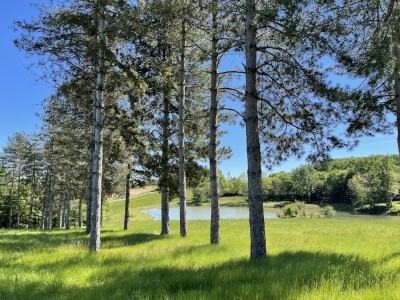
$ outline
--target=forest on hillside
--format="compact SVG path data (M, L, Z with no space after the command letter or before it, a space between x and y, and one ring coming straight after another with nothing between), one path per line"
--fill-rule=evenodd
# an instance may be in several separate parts
M281 172L264 175L262 179L263 195L264 202L271 201L283 201L291 202L298 201L325 204L336 204L340 208L364 213L397 215L400 211L400 207L393 206L393 201L400 201L400 159L398 155L383 156L379 155L366 157L356 157L336 159L315 162L314 164L301 165L290 172ZM237 177L224 176L220 171L219 178L221 197L241 196L247 201L247 181L244 173ZM209 188L205 182L203 185L193 190L193 203L210 202Z
M161 193L161 234L170 234L169 201L179 196L180 214L180 236L187 236L187 188L195 188L207 178L211 203L210 244L219 244L219 199L225 184L218 174L218 162L231 156L231 148L220 147L221 123L241 123L246 129L247 169L246 178L251 238L250 257L266 257L266 245L263 201L268 198L297 198L309 201L348 201L359 207L384 203L389 207L395 188L395 158L374 158L362 168L355 162L341 168L336 160L326 163L332 148L355 148L360 137L394 132L400 125L400 36L399 29L400 3L396 0L351 1L287 0L258 1L118 0L53 0L36 4L38 14L30 20L16 20L13 28L18 35L14 45L26 53L41 80L54 86L55 92L43 101L40 116L43 126L32 137L18 132L3 147L1 170L2 215L9 215L1 224L10 229L24 225L51 229L55 222L71 227L71 200L79 199L78 220L86 213L86 231L90 235L89 250L99 252L102 212L106 198L124 181L126 187L140 185L155 177ZM311 165L300 167L289 174L277 174L263 178L261 165L270 168L293 156L307 158ZM129 222L129 192L126 192L125 230ZM28 219L23 218L23 199L29 198ZM208 169L200 163L208 159ZM354 80L354 86L348 85L349 79Z
M262 179L263 197L264 202L270 201L288 203L298 201L309 203L317 203L322 205L333 204L340 208L350 209L362 213L396 215L400 213L400 207L393 205L393 201L400 201L400 157L396 155L385 156L381 155L333 159L299 166L290 172L284 172L265 174ZM11 188L17 201L13 201L12 211L17 212L12 215L12 222L20 228L40 228L44 223L43 204L44 195L32 197L31 182L33 178L29 173L32 169L27 160L24 166L18 167L16 178L15 187L11 187L4 168L0 169L0 229L9 226L10 207L9 203ZM86 222L86 204L83 199L85 188L81 189L81 194L75 193L68 195L69 191L62 184L57 186L52 211L52 227L61 228L66 226L83 227ZM243 196L243 202L248 201L247 195L248 191L247 180L245 173L232 177L219 171L219 197ZM190 204L209 203L211 199L209 181L204 176L202 182L192 187L193 199L188 199ZM122 198L126 192L125 170L121 169L121 173L115 172L114 181L107 192L111 196ZM141 182L141 185L157 185L156 179ZM36 181L44 183L44 178L40 178L37 171ZM105 201L105 212L110 204Z

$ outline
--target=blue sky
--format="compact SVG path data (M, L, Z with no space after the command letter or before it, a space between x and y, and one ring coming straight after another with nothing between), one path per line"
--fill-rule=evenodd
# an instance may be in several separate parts
M36 12L36 8L29 6L30 0L16 0L14 1L3 1L0 13L0 35L2 40L0 50L0 100L1 104L0 117L0 145L4 145L8 136L10 136L15 132L23 131L27 133L31 133L38 131L36 126L40 124L40 120L34 114L40 110L40 104L42 100L49 96L51 88L42 83L36 82L36 77L25 68L31 62L25 58L25 54L19 51L13 44L16 35L11 28L15 20L30 19Z
M30 6L30 0L21 0L3 1L0 13L0 36L2 40L0 51L0 100L1 104L0 115L0 146L4 145L8 137L14 133L23 131L27 133L37 132L41 121L34 114L40 111L40 102L49 96L53 89L44 83L36 81L36 77L25 68L33 61L26 59L24 53L15 48L13 41L17 36L10 27L17 20L29 19L37 14L36 8ZM237 176L241 173L247 171L245 129L238 125L232 126L224 125L222 129L229 130L228 134L221 139L221 145L232 147L233 153L232 159L220 163L220 168L226 176L229 171L231 176ZM351 152L346 150L337 150L332 152L332 158L356 156L366 156L374 154L397 154L396 135L379 136L363 138L359 146ZM290 171L305 161L293 158L279 166L275 167L273 171Z

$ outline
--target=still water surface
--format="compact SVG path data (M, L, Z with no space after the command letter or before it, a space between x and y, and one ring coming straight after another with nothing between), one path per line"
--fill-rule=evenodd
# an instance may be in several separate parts
M249 211L248 207L220 207L220 219L249 219ZM211 207L187 206L187 220L210 220ZM161 208L155 208L153 209L143 210L142 212L146 213L152 216L157 220L161 220ZM277 219L277 213L280 211L277 209L264 209L264 217L267 219ZM169 211L170 220L179 220L179 207L172 207Z
M248 219L249 217L248 207L220 207L220 219ZM211 208L210 206L187 206L187 220L210 220ZM374 215L360 214L356 213L348 212L337 211L334 218L346 219L349 218L361 218L365 219L386 218L395 218L394 216ZM264 219L278 219L277 214L282 213L282 209L264 208ZM146 213L152 216L157 220L161 220L161 208L155 208L153 209L143 210L142 212ZM179 220L180 216L179 211L179 207L172 207L169 212L170 220ZM320 212L322 213L322 209Z

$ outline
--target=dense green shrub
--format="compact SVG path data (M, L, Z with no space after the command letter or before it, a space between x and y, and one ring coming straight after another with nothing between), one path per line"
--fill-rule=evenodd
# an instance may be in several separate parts
M310 218L324 218L324 214L323 216L320 212L311 212L310 214Z
M193 189L193 193L192 202L196 205L207 202L210 202L210 198L209 191L207 188L203 187L198 187L200 188L195 188Z
M274 206L274 208L282 208L287 205L292 204L292 202L290 201L281 201L283 202L276 203Z
M295 203L288 204L283 207L283 216L286 217L296 217L299 212L303 212L304 215L305 213L305 206L304 202L296 201L295 202Z
M288 217L296 217L298 210L296 205L294 204L288 204L283 207L283 216Z
M323 208L324 210L324 214L327 218L331 218L335 216L336 212L332 206L328 205Z
M382 203L378 203L380 204L372 205L364 205L359 207L355 209L355 211L360 213L377 214L382 214L386 213L387 208L386 204Z

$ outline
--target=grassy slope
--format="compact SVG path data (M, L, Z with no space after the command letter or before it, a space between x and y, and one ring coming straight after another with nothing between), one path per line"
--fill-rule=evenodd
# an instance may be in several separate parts
M209 221L189 221L189 238L179 238L179 222L171 222L171 236L159 236L160 222L153 221L139 211L145 207L159 206L159 193L154 193L132 199L130 229L123 232L123 201L112 202L105 220L102 235L102 250L100 254L88 253L88 239L83 229L40 231L0 231L0 299L251 299L400 299L400 251L399 234L400 218L396 217L369 219L299 219L267 220L268 259L262 261L249 261L249 226L246 220L227 220L221 222L222 245L209 246Z

